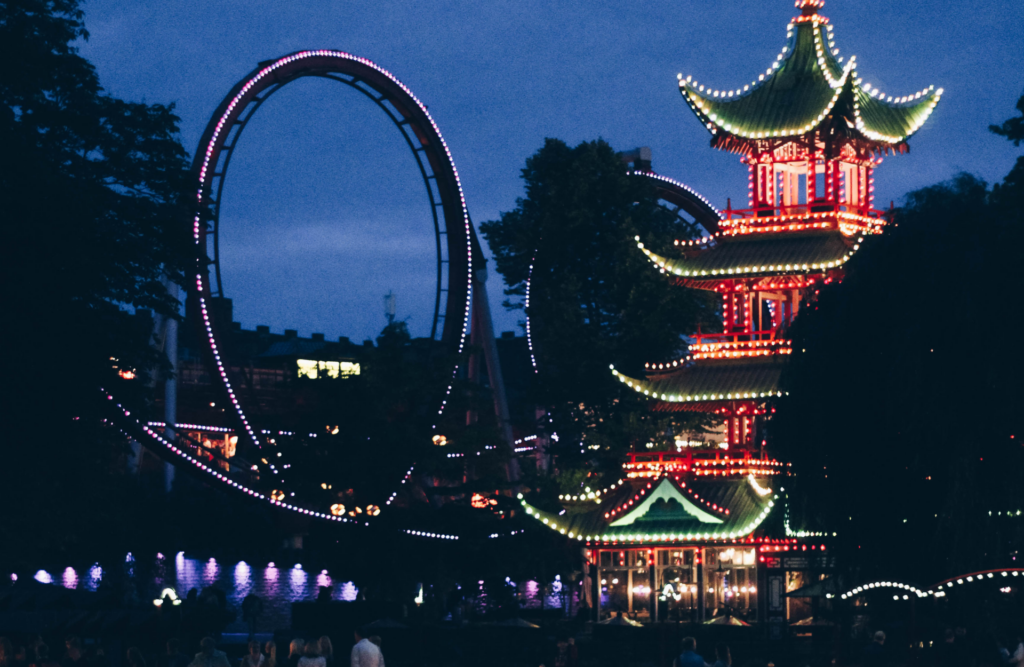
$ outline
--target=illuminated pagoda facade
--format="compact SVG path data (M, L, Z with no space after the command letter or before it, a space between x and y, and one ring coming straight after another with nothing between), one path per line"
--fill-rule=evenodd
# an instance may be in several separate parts
M582 545L593 576L591 597L599 621L621 610L642 621L667 620L766 625L774 635L811 614L810 606L785 595L820 578L831 564L821 536L791 529L785 507L784 477L789 468L768 454L763 430L772 399L781 396L780 373L792 349L786 333L802 306L813 300L820 286L843 278L844 267L868 237L879 233L889 220L874 204L874 171L885 155L907 152L907 140L929 117L943 91L932 88L896 98L870 85L858 75L854 58L842 62L820 0L797 0L800 13L787 27L787 42L773 65L745 86L721 91L679 75L679 88L684 100L711 135L711 147L738 154L750 173L748 207L724 211L716 229L698 241L677 241L672 257L657 254L637 243L654 265L677 285L716 292L722 300L723 333L696 335L685 358L648 364L646 378L633 378L612 370L619 380L650 399L654 412L694 411L711 414L724 423L720 441L707 448L677 441L679 451L632 454L617 484L561 498L565 511L550 514L521 498L528 514Z

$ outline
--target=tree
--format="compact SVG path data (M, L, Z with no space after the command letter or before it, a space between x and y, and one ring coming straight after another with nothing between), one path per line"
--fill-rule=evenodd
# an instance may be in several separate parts
M124 467L125 439L101 424L102 412L98 410L98 387L115 388L121 400L138 405L148 397L148 375L163 362L151 344L152 328L132 313L145 309L173 317L178 309L160 282L166 274L179 283L191 265L189 221L191 183L187 155L180 142L173 107L129 102L105 94L90 63L78 54L75 42L89 38L76 0L16 0L0 4L0 53L7 64L0 76L0 204L6 221L2 256L5 318L2 375L8 389L0 418L5 441L0 466L0 540L27 559L56 546L51 556L91 536L99 541L114 530L108 512L115 512L119 492L110 485ZM29 546L21 538L30 534L37 539ZM42 538L50 533L60 538L56 543Z
M636 237L655 250L670 248L674 239L690 237L691 231L680 227L675 216L661 205L647 180L630 175L621 157L603 140L584 142L573 148L556 139L546 139L544 146L528 159L522 173L526 191L514 209L480 226L508 286L506 308L526 310L538 369L533 395L538 405L548 406L560 439L562 456L567 460L580 453L580 438L586 433L593 438L613 413L637 413L640 423L648 420L645 402L622 390L609 371L610 363L628 373L641 374L644 361L664 360L680 354L685 344L682 335L715 326L715 303L707 294L671 285L636 247ZM584 458L591 458L595 451L584 450ZM618 446L630 446L628 435ZM529 284L529 304L524 303Z
M1012 287L1020 284L1024 171L1020 160L1012 173L992 190L974 176L962 174L951 181L913 192L881 237L869 240L851 262L844 282L823 287L815 303L802 311L793 328L794 355L784 380L790 396L780 402L774 426L774 447L794 462L798 476L794 483L814 506L819 527L838 533L847 561L892 577L899 573L923 583L971 570L1012 565L1010 553L1024 546L1024 519L1015 513L1024 509L1024 463L1021 374L1024 369L1024 353L1017 341L1024 312ZM1020 119L1002 125L1013 138Z

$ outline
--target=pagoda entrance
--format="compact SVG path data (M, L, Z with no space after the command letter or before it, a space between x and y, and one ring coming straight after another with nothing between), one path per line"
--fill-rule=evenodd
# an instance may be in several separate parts
M596 551L599 588L598 620L607 620L621 614L639 622L724 623L734 625L754 625L758 619L758 576L756 550L752 547L644 547L646 548L602 549Z
M700 600L704 586L701 581L699 550L695 548L682 549L656 549L657 568L656 577L658 584L655 599L656 619L662 621L696 622L702 617Z

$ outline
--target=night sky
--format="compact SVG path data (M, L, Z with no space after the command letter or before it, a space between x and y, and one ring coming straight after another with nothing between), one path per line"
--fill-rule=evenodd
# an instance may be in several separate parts
M743 86L772 63L785 42L786 23L798 13L791 0L517 2L364 2L233 0L88 0L84 5L90 37L81 52L96 65L103 85L114 95L138 101L176 103L186 148L193 152L210 115L232 86L260 62L302 49L333 48L369 58L401 79L429 108L451 149L476 224L513 208L522 191L520 168L547 136L573 143L603 137L618 149L652 146L654 170L689 184L722 208L728 197L745 206L747 172L735 156L708 148L709 136L682 101L675 82L678 71L722 90ZM246 131L232 161L222 207L222 261L226 295L234 299L235 317L247 329L259 324L358 339L375 336L384 324L383 294L395 291L399 318L407 318L414 336L429 333L434 287L433 233L425 190L411 155L394 126L370 101L343 85L310 79L290 83L263 105ZM946 90L937 110L911 141L911 154L888 158L875 174L878 205L966 170L994 182L1007 173L1020 151L986 128L1011 116L1024 87L1024 3L1018 1L830 0L822 12L832 20L841 57L857 56L859 74L888 94L905 95L933 84ZM497 331L514 329L522 314L503 311L500 278L492 270L489 288Z

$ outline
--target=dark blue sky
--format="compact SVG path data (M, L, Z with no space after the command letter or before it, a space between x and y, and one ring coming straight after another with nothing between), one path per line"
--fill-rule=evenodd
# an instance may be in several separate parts
M333 48L370 58L396 75L427 104L453 152L473 218L478 224L512 208L523 190L518 171L547 136L571 143L603 137L619 150L651 145L655 170L686 182L722 208L728 196L744 202L747 176L736 156L708 149L709 136L680 98L676 84L678 71L720 89L741 86L772 63L785 41L785 24L798 13L791 0L508 2L185 0L87 0L84 6L91 39L83 48L110 93L135 100L177 104L185 146L192 152L213 110L233 84L262 61L301 49ZM419 336L429 329L434 279L433 237L425 193L412 159L396 130L369 101L344 86L308 79L290 84L265 104L246 131L229 172L222 212L222 256L226 292L246 329L260 324L359 339L375 335L384 324L382 295L392 288L398 296L398 312ZM933 84L947 91L933 116L910 142L911 154L887 159L876 173L877 202L899 201L905 193L967 170L993 182L1003 177L1021 151L986 128L1011 116L1024 87L1024 3L1019 1L830 0L822 12L832 20L841 56L856 55L861 76L887 93L900 96ZM518 316L501 310L500 278L492 272L490 292L498 330L515 328Z

